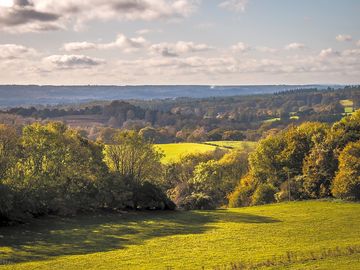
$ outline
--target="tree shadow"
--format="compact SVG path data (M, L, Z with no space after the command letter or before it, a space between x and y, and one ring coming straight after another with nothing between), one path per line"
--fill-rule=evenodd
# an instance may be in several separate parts
M196 211L184 212L180 211L170 212L133 212L125 214L99 214L79 216L72 218L49 217L35 220L31 223L12 227L0 227L0 264L8 264L38 260L43 260L58 256L69 255L78 255L122 249L132 245L140 244L149 239L174 235L201 234L216 227L216 222L261 223L271 223L280 221L268 217L227 211L217 210L219 211Z

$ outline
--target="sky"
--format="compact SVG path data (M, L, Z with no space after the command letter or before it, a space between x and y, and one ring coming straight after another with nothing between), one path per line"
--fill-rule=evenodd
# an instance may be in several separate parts
M360 84L360 0L86 0L0 0L0 84L37 84L72 85L76 84L133 85L165 84L169 85L188 84L220 85L279 84Z

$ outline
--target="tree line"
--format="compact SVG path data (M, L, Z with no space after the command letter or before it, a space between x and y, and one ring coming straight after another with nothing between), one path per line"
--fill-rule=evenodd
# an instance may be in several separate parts
M74 215L80 212L104 210L114 211L127 209L138 210L160 210L180 208L187 209L212 209L224 206L237 207L293 200L300 200L324 198L338 198L348 200L360 200L360 110L333 124L314 122L306 122L297 126L292 125L259 141L255 151L217 149L213 152L185 155L178 160L167 164L160 163L164 154L154 146L152 141L135 131L129 130L119 130L111 136L107 145L100 141L92 141L82 136L77 130L71 129L58 122L51 122L46 124L34 123L17 130L14 126L0 125L0 222L20 221L45 215Z
M101 209L117 210L122 209L174 209L175 205L157 184L157 177L161 171L161 165L160 161L162 154L154 149L151 143L146 141L136 133L132 131L120 131L114 138L112 147L106 149L102 143L91 141L83 137L75 130L67 128L63 123L52 122L45 125L35 123L18 130L11 126L0 125L0 222L21 221L29 218L52 214L59 215L71 215L81 212L95 211Z
M260 141L255 151L249 157L249 171L240 181L235 190L229 197L229 205L234 207L270 203L277 201L315 199L332 197L349 200L360 200L360 109L353 114L331 125L314 122L303 123L299 126L291 126L277 134Z
M341 119L345 108L340 104L340 100L352 100L354 108L360 108L360 90L359 85L342 89L330 89L325 90L311 89L299 89L267 95L257 95L226 97L219 97L198 99L194 98L185 98L143 101L139 100L126 101L113 101L109 103L90 104L61 107L37 108L33 107L27 108L11 108L5 113L38 119L47 119L58 118L65 120L70 116L97 116L101 118L102 124L106 128L98 127L87 131L89 138L94 139L102 135L103 130L107 128L121 128L139 131L144 128L151 128L155 142L162 143L187 141L226 140L242 139L251 140L257 140L263 137L263 134L274 129L280 130L292 123L297 124L308 121L315 121L332 123ZM279 121L270 121L275 118Z

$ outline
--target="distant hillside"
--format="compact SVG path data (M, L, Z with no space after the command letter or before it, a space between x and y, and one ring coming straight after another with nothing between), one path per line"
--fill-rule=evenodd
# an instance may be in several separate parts
M0 108L8 107L38 105L51 105L90 102L96 100L121 100L138 99L145 100L184 97L205 98L205 97L222 96L247 95L252 94L266 94L293 89L303 88L312 88L325 89L331 85L308 85L304 86L298 85L266 85L258 86L254 85L248 86L153 86L41 86L31 85L27 86L11 85L0 85Z

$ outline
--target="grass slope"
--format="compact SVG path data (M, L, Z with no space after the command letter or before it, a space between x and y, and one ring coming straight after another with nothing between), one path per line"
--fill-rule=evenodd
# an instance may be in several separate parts
M171 162L172 161L177 161L179 160L181 156L192 153L203 153L216 150L216 146L207 145L203 144L195 143L175 143L171 144L157 144L156 146L164 152L165 156L162 160L162 162L167 163Z
M73 269L80 270L90 269L193 269L231 269L228 264L237 262L258 263L277 261L274 265L260 268L264 269L360 269L360 208L360 204L323 201L307 201L286 203L255 207L212 211L170 212L139 212L120 215L111 214L70 218L53 218L39 219L32 224L6 228L0 228L0 254L1 270L8 269ZM296 254L291 260L273 260L278 256L282 258L291 253ZM349 246L359 247L356 252L350 252ZM322 256L325 249L327 256Z
M252 150L255 148L256 144L256 142L244 141L211 141L204 143L206 144L221 147L226 148L230 148L244 150L248 150L246 149Z
M344 113L346 114L350 114L354 112L353 108L354 104L352 100L341 100L340 103L344 108Z
M161 162L168 163L174 161L179 161L180 157L187 154L198 153L203 153L213 151L218 147L222 148L226 150L231 148L244 149L242 150L249 149L254 149L256 144L255 142L235 141L210 141L212 142L200 143L183 143L161 144L156 144L156 148L157 147L164 152L165 156Z

